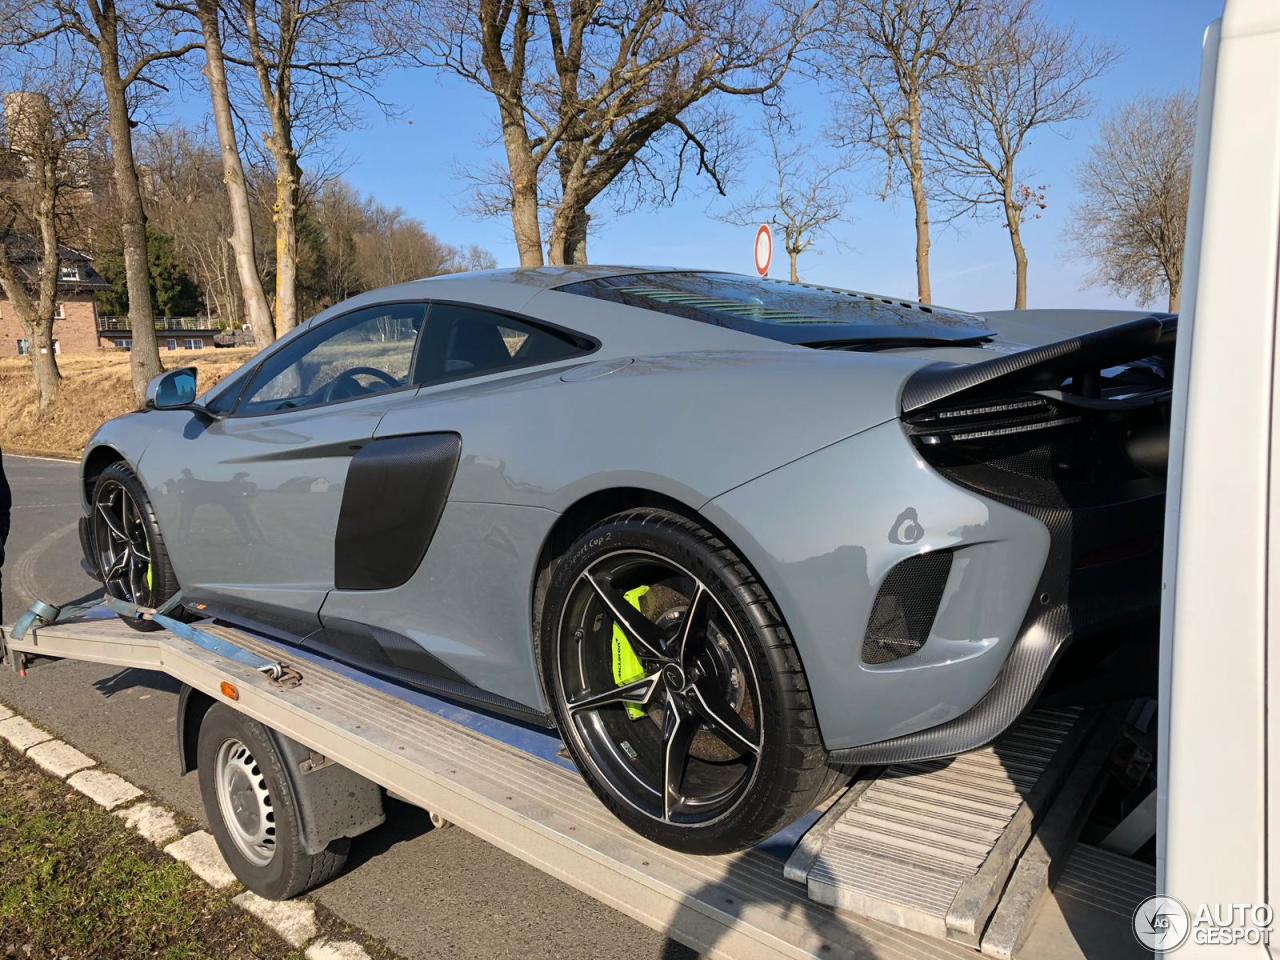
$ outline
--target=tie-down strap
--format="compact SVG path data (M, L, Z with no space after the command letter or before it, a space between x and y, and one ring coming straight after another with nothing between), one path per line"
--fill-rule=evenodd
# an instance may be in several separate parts
M153 621L175 635L207 651L265 674L274 681L296 685L302 679L298 673L280 662L268 659L198 627L167 615L181 603L181 593L177 592L157 608L144 607L109 596L83 603L58 606L38 600L15 623L12 633L15 640L20 640L33 628L46 627L80 618L103 605L118 615L134 619Z

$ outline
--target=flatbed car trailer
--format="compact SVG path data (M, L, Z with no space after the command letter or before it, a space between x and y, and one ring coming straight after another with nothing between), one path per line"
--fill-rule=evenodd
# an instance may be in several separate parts
M978 956L1051 958L1144 956L1129 927L1135 906L1155 889L1153 868L1075 841L1121 724L1114 710L1036 709L992 746L956 759L860 770L850 785L808 818L744 854L705 857L680 854L647 841L615 820L582 782L556 737L418 693L255 634L207 622L156 632L137 632L101 608L66 622L30 622L7 640L9 660L17 665L38 657L66 658L161 672L185 684L177 724L183 772L191 767L192 729L210 703L222 703L268 728L284 745L295 803L313 814L308 841L317 850L346 830L352 836L381 821L381 793L371 785L429 811L435 824L452 823L704 955L727 960L866 958L974 960ZM368 789L334 789L333 771Z

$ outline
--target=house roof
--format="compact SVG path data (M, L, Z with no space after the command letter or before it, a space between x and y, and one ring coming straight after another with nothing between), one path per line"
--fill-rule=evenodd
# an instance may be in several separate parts
M111 285L93 267L93 258L82 252L69 247L59 246L60 273L58 289L63 292L88 292L111 289ZM4 247L10 260L23 272L29 282L34 282L39 259L39 251L35 239L28 235L16 234L4 238ZM76 277L64 279L60 270L75 267Z

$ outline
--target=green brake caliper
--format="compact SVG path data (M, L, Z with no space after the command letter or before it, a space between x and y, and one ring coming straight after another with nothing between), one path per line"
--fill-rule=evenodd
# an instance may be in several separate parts
M645 669L621 627L615 622L612 632L612 659L613 675L617 686L623 686L646 677ZM623 593L625 600L638 611L640 610L640 599L651 590L646 584ZM647 716L644 707L628 703L625 708L630 719L637 719Z

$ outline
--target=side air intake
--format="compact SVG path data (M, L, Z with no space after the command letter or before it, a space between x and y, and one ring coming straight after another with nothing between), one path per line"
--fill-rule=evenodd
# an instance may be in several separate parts
M896 565L884 580L873 605L862 649L862 662L871 665L885 664L905 657L919 650L927 640L934 621L951 568L953 559L951 550L939 550L909 558Z

